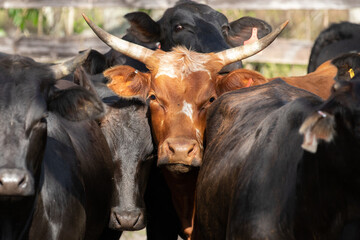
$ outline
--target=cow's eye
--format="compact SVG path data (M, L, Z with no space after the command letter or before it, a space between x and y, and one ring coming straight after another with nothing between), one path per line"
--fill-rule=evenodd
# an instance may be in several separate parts
M178 24L174 27L174 31L177 32L181 31L185 28L180 24Z
M211 103L215 100L215 97L211 97L209 100L210 104Z
M47 121L46 117L42 117L39 122L42 123L47 123Z
M156 100L156 96L153 94L149 96L150 100Z

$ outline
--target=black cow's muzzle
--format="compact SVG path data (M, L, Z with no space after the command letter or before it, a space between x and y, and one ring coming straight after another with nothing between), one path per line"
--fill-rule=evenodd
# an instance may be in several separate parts
M12 168L1 168L0 171L0 196L30 196L34 194L34 179L32 175L31 175L29 171L20 169Z
M143 229L145 226L145 213L144 209L122 210L120 210L116 208L112 208L111 213L109 225L110 228L120 231L134 231Z

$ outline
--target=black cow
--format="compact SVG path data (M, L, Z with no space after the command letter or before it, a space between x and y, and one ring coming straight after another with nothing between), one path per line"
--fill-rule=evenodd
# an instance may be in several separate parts
M120 231L125 230L138 230L144 228L146 223L144 196L151 165L154 161L152 137L148 117L148 105L138 100L121 98L111 91L105 84L97 82L93 83L82 67L76 70L74 76L74 81L78 84L82 86L99 96L106 105L106 112L102 118L98 119L99 125L105 137L110 148L114 165L114 179L115 183L114 188L109 227Z
M327 28L321 32L315 41L311 51L308 67L308 73L315 71L317 67L326 61L332 59L341 55L345 53L354 52L360 52L360 25L358 24L347 22L341 22L332 24Z
M165 51L170 51L174 46L182 45L195 51L203 53L217 52L244 44L244 41L249 40L253 32L253 28L257 28L257 37L261 38L272 31L271 26L264 21L250 17L244 17L229 23L228 19L221 13L206 5L188 0L180 0L173 7L166 10L163 15L158 21L154 21L150 16L143 12L134 12L126 14L125 18L129 21L130 25L128 32L122 39L153 49L160 48ZM147 71L145 64L112 50L103 55L93 50L84 66L87 72L93 74L99 74L109 67L117 65L129 65L143 72ZM227 72L242 67L241 62L229 65L222 70Z
M325 239L330 240L339 238L345 223L360 220L360 195L357 191L360 181L360 164L358 157L360 153L358 128L360 108L360 77L334 84L332 96L324 102L316 96L290 86L278 79L266 84L239 90L223 95L212 105L208 115L207 136L208 144L198 178L197 189L196 209L192 239Z
M87 52L72 60L60 65L50 65L38 63L28 58L15 55L1 56L0 61L0 149L0 235L2 239L97 239L107 227L109 217L112 188L113 164L111 160L111 154L104 137L96 122L88 119L98 118L103 114L104 108L103 103L95 96L83 88L75 85L69 87L70 81L55 81L63 76L74 70L73 63L81 63L87 56Z

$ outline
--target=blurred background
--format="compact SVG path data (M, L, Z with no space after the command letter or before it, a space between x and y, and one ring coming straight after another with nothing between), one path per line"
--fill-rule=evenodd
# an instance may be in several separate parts
M135 1L125 0L0 0L0 51L8 53L15 53L32 57L39 61L46 62L60 61L74 55L79 51L90 47L104 53L110 48L98 40L82 18L81 13L85 13L106 30L120 37L124 35L129 25L123 17L126 13L134 11L143 11L149 14L154 20L158 20L162 15L165 9L174 6L177 0L141 0ZM291 22L277 40L261 53L244 61L245 68L257 70L268 77L305 74L311 48L314 40L323 29L336 22L349 21L360 24L360 0L276 0L272 1L264 0L208 0L199 2L207 4L226 15L230 22L246 15L256 17L264 20L275 27L287 19Z
M126 13L137 11L143 11L147 13L156 21L161 17L165 9L174 6L177 0L79 0L75 1L67 0L0 0L0 51L12 54L19 54L31 57L41 62L58 62L75 55L80 51L90 47L104 53L110 49L95 36L82 18L81 13L85 13L97 24L111 33L121 37L125 34L129 25L123 17ZM278 0L274 1L264 0L208 0L196 2L204 3L221 12L231 21L244 16L251 16L264 20L274 27L289 19L290 23L280 37L261 53L244 61L246 68L259 71L267 77L303 75L307 73L307 66L312 45L318 34L332 23L337 23L343 21L349 21L355 23L360 23L360 0ZM140 240L146 238L145 230L135 232L125 232L121 239L130 240Z
M126 13L134 11L143 11L149 14L154 20L158 20L162 15L165 9L174 6L177 0L140 0L136 1L124 0L0 0L0 51L8 53L15 53L32 57L39 61L46 62L60 61L74 55L79 51L90 47L103 53L107 52L109 48L99 40L95 36L82 18L81 13L87 14L93 21L106 30L120 37L124 35L129 25L123 17ZM289 19L290 23L277 40L261 53L244 61L245 68L257 70L268 77L291 75L305 75L309 56L313 42L321 31L332 23L344 21L349 21L360 24L360 1L356 0L256 0L210 0L204 1L200 0L196 2L207 4L226 15L230 22L246 15L263 19L274 27Z

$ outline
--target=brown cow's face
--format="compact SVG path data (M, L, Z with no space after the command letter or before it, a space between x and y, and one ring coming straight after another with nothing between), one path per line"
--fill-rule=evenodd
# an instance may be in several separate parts
M203 153L203 137L205 129L207 107L216 99L215 84L210 77L208 72L202 71L187 74L182 78L171 78L165 75L160 76L152 81L151 89L149 93L152 124L154 137L158 145L158 165L169 164L178 164L196 166L200 166Z
M217 74L222 66L213 54L201 54L180 48L168 53L160 51L155 53L154 59L157 63L157 68L150 69L151 73L141 73L128 66L119 66L105 71L104 75L112 80L108 85L112 90L121 96L136 97L144 101L149 100L150 106L153 135L158 147L158 165L167 165L168 169L180 172L186 172L190 170L190 166L199 167L201 163L203 152L203 138L206 125L206 113L208 108L218 95L231 90L266 82L260 74L244 69L237 70L224 77Z

